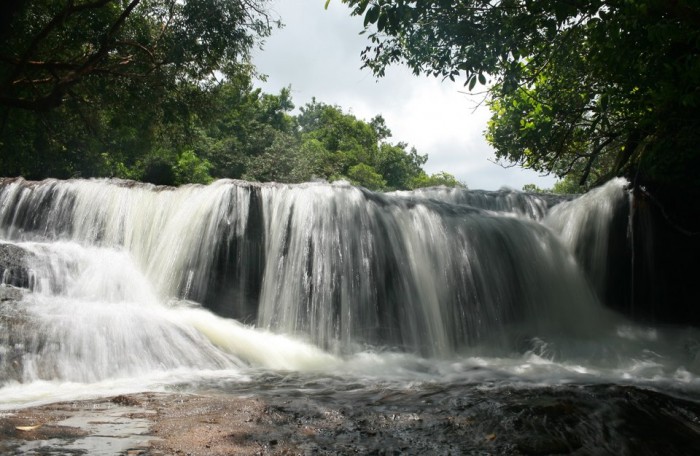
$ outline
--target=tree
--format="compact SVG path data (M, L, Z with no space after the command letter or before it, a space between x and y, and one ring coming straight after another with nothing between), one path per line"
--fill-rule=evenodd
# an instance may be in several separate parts
M214 72L229 73L240 61L247 60L256 37L269 35L272 22L263 8L267 0L184 0L36 0L27 2L11 2L0 46L0 105L33 110L45 110L57 107L77 88L102 80L139 80L144 84L158 84L165 80L185 79L198 82L215 79Z
M459 181L451 174L444 172L439 172L434 174L428 175L425 172L421 171L421 173L412 179L409 185L409 188L414 189L419 188L440 186L451 187L466 188L465 184Z
M265 182L279 182L296 183L308 181L314 177L312 164L313 158L305 154L300 147L299 139L294 135L271 129L273 136L273 142L260 153L248 157L246 172L242 179Z
M419 155L415 148L411 148L410 152L406 151L408 145L400 142L393 145L389 143L384 143L380 144L376 162L376 168L386 180L386 186L392 190L413 188L415 179L424 174L422 167L428 159L427 155Z
M203 184L207 184L211 182L210 170L212 166L207 160L199 158L193 150L184 150L179 156L175 168L175 176L177 184L196 183Z
M378 115L371 119L369 123L375 132L376 136L379 141L383 141L391 137L392 133L386 124L385 120L382 115Z
M522 190L523 192L532 193L544 193L549 191L550 190L539 188L536 184L531 183L523 185Z
M35 179L46 177L111 176L142 178L147 167L165 159L173 168L181 154L202 137L200 123L207 115L214 91L221 79L232 80L251 73L254 68L248 63L250 49L257 40L268 35L274 23L263 8L268 0L211 0L191 1L169 0L37 0L25 2L9 2L0 23L0 172L6 175L21 175Z
M344 113L340 107L318 102L315 99L302 108L297 118L303 143L316 140L325 152L316 156L319 161L312 166L320 175L318 176L331 180L346 178L351 168L362 163L373 166L377 154L378 138L375 129L368 123L358 119L354 115Z
M463 78L468 89L489 84L493 115L486 138L494 145L498 159L561 176L574 175L579 184L585 188L620 174L666 183L684 182L690 188L700 189L700 176L689 171L700 166L697 144L700 137L700 11L697 3L684 0L504 0L496 2L485 0L345 0L354 15L363 15L371 43L362 54L364 64L381 77L389 64L404 63L414 71L452 79Z
M365 187L371 190L381 190L386 187L386 183L380 174L376 172L374 168L364 163L360 163L349 168L347 176L353 184Z
M199 113L199 121L202 127L201 136L196 147L201 152L201 156L211 162L213 178L240 178L245 177L262 181L267 176L275 176L274 180L278 180L284 173L281 168L277 173L269 169L272 163L265 164L264 161L271 158L270 150L278 149L273 155L278 155L281 142L290 143L291 139L280 136L296 135L296 120L289 114L293 107L290 88L283 88L278 95L265 94L259 89L253 88L251 73L241 73L210 90L206 98L209 102L206 110ZM256 165L254 158L266 153L266 158L261 158ZM248 169L253 165L257 170Z
M344 113L340 107L324 104L314 100L301 108L301 112L297 118L302 140L301 149L308 160L308 166L313 176L330 180L346 179L353 183L374 190L402 190L435 185L462 186L452 175L443 172L429 177L421 168L427 160L427 155L419 155L415 148L408 150L408 144L400 142L393 144L387 141L392 136L383 116L377 115L368 122L358 119L352 114Z

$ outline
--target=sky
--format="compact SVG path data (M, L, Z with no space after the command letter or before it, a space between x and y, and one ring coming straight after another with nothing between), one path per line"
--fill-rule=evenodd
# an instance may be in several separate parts
M284 87L291 86L294 103L298 107L305 105L314 97L320 102L338 106L359 118L367 121L381 113L392 133L391 142L404 142L416 148L420 154L429 154L424 169L430 174L442 171L449 172L472 189L496 190L505 187L519 189L530 182L542 188L551 188L556 178L516 167L505 168L495 163L494 150L483 138L490 112L483 102L484 96L468 94L462 82L443 81L439 78L414 76L405 66L390 67L383 78L378 79L367 69L362 69L361 52L368 44L366 36L358 35L362 28L362 18L350 16L350 9L339 0L331 0L328 9L324 9L325 0L272 0L271 9L273 16L279 17L286 26L275 30L253 57L253 61L260 73L267 75L267 81L259 81L255 84L268 93L277 93Z

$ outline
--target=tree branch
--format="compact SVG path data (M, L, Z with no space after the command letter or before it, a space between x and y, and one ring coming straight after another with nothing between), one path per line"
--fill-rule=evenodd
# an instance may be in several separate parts
M115 0L99 0L95 2L78 5L74 5L74 0L69 0L63 10L53 17L35 37L19 59L19 63L11 73L7 79L4 85L8 86L23 72L27 62L28 62L42 41L46 39L53 29L57 27L61 24L71 15L84 10L101 7Z

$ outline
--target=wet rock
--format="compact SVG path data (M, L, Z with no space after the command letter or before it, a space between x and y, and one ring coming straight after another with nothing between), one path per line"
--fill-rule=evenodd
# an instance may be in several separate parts
M309 392L302 398L290 391L257 391L257 397L220 394L205 396L190 394L146 393L92 401L57 404L22 410L0 424L0 454L20 454L26 440L52 438L41 455L68 454L64 451L77 445L66 440L72 431L112 436L103 442L106 447L125 438L134 439L126 454L256 455L261 454L330 454L421 455L425 454L574 455L590 454L647 456L700 454L700 432L697 428L700 411L698 402L638 388L612 385L482 389L473 385L446 385L431 393L434 403L423 402L421 388L397 391L389 402L375 402L377 391L371 387L359 391L318 394ZM18 432L15 427L43 423L35 432L43 435ZM96 423L119 425L119 435L96 428ZM120 402L139 403L138 407L117 404ZM469 401L453 401L465 397Z
M30 288L30 277L28 261L34 255L16 244L0 243L0 284L23 288ZM2 294L0 294L0 299L2 298Z
M9 285L0 284L0 302L4 302L9 301L14 302L19 301L23 298L23 293L22 289Z
M146 417L150 411L139 407L117 405L108 401L98 400L81 403L56 403L3 414L0 420L0 455L17 456L30 454L44 456L109 454L154 456L161 453L149 451L148 442L153 438L148 432L149 421Z
M126 406L139 406L142 404L137 399L131 396L121 395L111 398L111 402L115 404Z
M21 381L23 377L24 355L24 348L27 344L29 335L34 329L31 325L24 306L17 305L22 300L25 290L7 285L0 285L0 386L9 381Z

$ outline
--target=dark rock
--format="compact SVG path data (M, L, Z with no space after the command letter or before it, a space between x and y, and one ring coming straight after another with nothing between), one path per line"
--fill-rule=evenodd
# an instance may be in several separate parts
M24 348L28 341L27 336L33 330L29 324L25 310L20 306L15 305L21 300L22 293L20 289L0 285L0 298L5 294L9 299L0 299L0 386L9 381L22 381L24 369ZM18 294L19 300L7 295Z
M22 289L9 285L0 284L0 302L11 301L19 301L22 299L23 295Z
M26 342L26 336L32 332L27 327L28 323L25 310L16 304L22 300L25 293L30 286L30 278L28 260L33 254L14 244L0 243L0 386L7 381L21 381L23 377L23 348Z
M635 188L632 204L618 207L611 227L606 286L601 297L607 305L633 318L644 322L700 326L700 288L694 285L700 274L700 205L694 197L650 191L643 187ZM679 200L690 200L683 207Z
M30 288L31 283L29 269L28 260L33 257L32 253L14 244L4 243L0 243L0 284L14 287L25 288ZM16 292L4 292L12 295ZM0 291L0 300L3 295Z
M109 401L115 404L126 406L141 406L141 402L132 396L122 395L114 397Z

